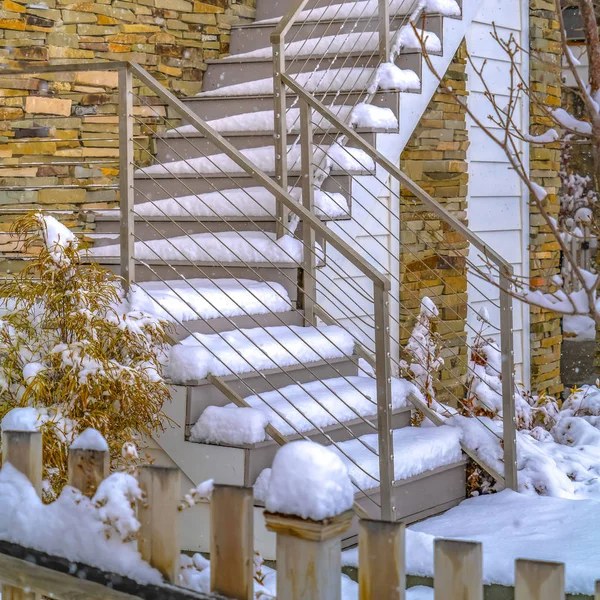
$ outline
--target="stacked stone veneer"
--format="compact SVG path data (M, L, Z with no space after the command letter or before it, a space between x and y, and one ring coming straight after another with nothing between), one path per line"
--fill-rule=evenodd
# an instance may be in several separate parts
M468 358L467 353L465 323L467 312L467 281L466 266L467 242L432 213L424 212L413 196L403 187L401 210L401 287L400 296L401 344L405 345L411 332L421 299L425 296L431 297L439 308L441 320L438 330L443 342L442 353L445 363L437 382L438 398L452 402L465 397L464 390ZM459 219L466 223L468 173L466 155L469 144L465 110L460 107L452 96L439 88L401 156L401 167L405 173ZM456 93L466 97L466 52L464 44L457 53L444 78L444 84L449 84Z
M532 92L549 108L561 107L561 55L560 31L553 0L530 0L530 84ZM531 383L532 391L559 394L563 388L560 377L560 361L562 337L560 317L554 313L531 307L530 314ZM554 274L560 271L560 247L536 207L530 206L530 244L529 251L531 286L547 289ZM560 149L558 144L554 146L530 146L530 175L533 181L545 188L548 194L544 202L545 209L553 218L558 218L560 181L558 173L560 166ZM540 134L555 125L535 102L530 103L530 127L532 134Z
M70 211L59 216L66 224L80 231L93 231L93 219L88 210L118 206L118 167L117 74L112 72L61 73L49 76L4 77L0 71L0 237L0 273L17 268L21 245L8 234L16 209L40 208ZM0 0L0 66L10 69L55 64L130 60L139 63L166 87L181 97L193 95L201 89L206 62L228 52L231 24L254 18L254 0L155 0L79 2L70 0ZM152 148L151 132L179 124L174 114L159 102L150 91L135 81L135 149L137 164L150 163Z

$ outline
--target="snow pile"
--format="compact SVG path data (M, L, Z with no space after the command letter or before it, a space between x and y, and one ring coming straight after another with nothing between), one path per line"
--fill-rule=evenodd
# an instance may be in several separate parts
M399 54L402 49L408 49L421 50L421 40L423 40L426 50L431 53L441 52L442 48L441 40L432 32L419 29L415 30L412 23L402 27L393 38L392 49L393 56Z
M64 249L70 246L74 247L78 247L78 241L76 237L67 227L63 225L56 219L49 215L44 215L41 213L37 213L34 219L39 223L43 241L45 246L55 263L63 265L63 261L67 260L64 254Z
M552 111L552 114L556 121L566 128L576 133L584 135L591 135L592 131L592 127L590 123L577 119L569 113L564 108L558 108Z
M241 279L220 279L216 280L202 279L188 279L163 282L143 282L131 288L130 303L131 310L143 311L167 320L174 320L181 322L199 319L213 319L221 317L230 317L291 311L292 305L285 289L280 283Z
M271 474L271 468L264 468L261 472L257 478L253 486L253 493L255 500L264 504L266 497Z
M40 427L47 419L45 412L33 407L20 407L9 410L1 421L1 431L9 431L32 432L39 431Z
M71 449L90 450L104 452L108 452L109 448L105 439L99 431L93 428L86 428L80 435L76 437L74 441L71 445Z
M218 443L234 445L259 443L265 439L265 428L269 423L268 419L264 413L253 408L235 408L212 406L208 406L203 412L193 427L190 434L190 441L209 443Z
M378 89L387 90L408 91L418 91L420 88L420 82L419 78L415 72L411 70L402 70L392 63L382 63L378 67L370 84L368 89L369 93L375 93Z
M267 510L273 513L281 513L319 521L341 514L352 507L354 498L354 490L346 467L339 457L329 449L309 441L299 441L287 444L279 449L274 459L268 486L265 505Z
M563 334L565 338L578 341L590 341L595 339L595 322L592 317L583 315L567 315L563 317Z
M526 496L507 490L500 493L469 499L444 514L413 525L406 531L407 549L407 574L432 577L433 573L433 538L458 539L481 542L483 546L484 583L514 586L514 560L521 559L552 561L566 563L566 592L573 594L594 594L594 584L599 571L600 538L597 523L598 503L591 501L573 501L556 498Z
M376 380L370 377L348 376L300 384L289 385L280 389L249 396L244 399L250 406L263 414L268 421L283 435L292 435L298 432L305 432L318 428L323 428L362 417L370 417L377 413L377 403ZM411 392L419 396L418 390L410 383L405 380L393 378L392 383L392 409L396 410L409 405L408 396ZM231 410L235 410L231 404Z
M198 195L191 195L146 202L136 205L135 210L136 214L145 217L203 217L210 218L219 217L223 218L244 216L250 218L268 216L274 216L276 212L276 201L274 196L263 187L255 186L214 192ZM316 216L334 218L348 215L348 202L342 194L328 192L321 190L315 190L314 199ZM302 194L301 188L290 188L288 193L300 203ZM116 210L98 211L101 215L116 215Z
M73 561L82 563L131 578L141 583L161 584L162 576L141 559L136 541L125 541L140 528L132 504L141 494L136 480L127 474L117 473L110 476L101 483L93 499L88 499L73 488L67 486L56 501L50 504L43 504L28 479L8 463L0 470L0 539L28 547Z
M445 426L439 427L406 427L393 431L394 461L394 481L403 480L440 467L449 465L461 460L460 433L456 428ZM356 439L338 443L336 448L331 448L346 465L351 476L361 490L371 489L379 485L378 434L368 434Z
M179 383L205 379L208 375L223 376L233 373L243 373L285 367L353 355L354 339L348 332L337 326L304 327L292 326L276 326L264 328L241 329L210 335L197 334L190 336L171 348L168 371L172 380Z
M195 234L155 240L134 242L134 257L143 260L182 260L198 262L209 262L232 263L238 262L257 263L268 261L275 263L301 263L303 256L303 242L287 234L278 239L274 234L261 231L226 231L224 232ZM120 256L120 244L91 248L90 254L95 257L113 257ZM317 246L317 251L322 253Z
M394 130L398 128L398 121L392 110L388 108L379 107L365 103L359 103L353 108L349 118L349 124L357 128L388 129Z
M459 4L454 0L421 0L420 3L426 13L431 13L440 14L447 17L460 16L461 14L461 10Z

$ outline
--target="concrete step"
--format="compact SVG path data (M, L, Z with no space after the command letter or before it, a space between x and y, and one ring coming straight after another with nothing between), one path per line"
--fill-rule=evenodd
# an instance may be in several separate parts
M203 92L216 90L227 86L251 82L272 77L273 65L271 58L258 58L230 57L232 58L212 61L207 61L209 68L206 72L203 79ZM289 75L346 67L361 69L366 68L375 68L381 63L376 51L359 52L342 52L329 56L319 56L299 59L289 64L287 70ZM408 69L420 75L422 67L422 57L419 50L407 51L402 50L394 63L401 69Z

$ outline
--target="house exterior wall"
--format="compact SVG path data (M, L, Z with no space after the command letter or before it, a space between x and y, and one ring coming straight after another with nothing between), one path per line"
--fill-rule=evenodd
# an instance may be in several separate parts
M469 170L468 220L470 228L512 264L517 274L527 276L530 267L527 257L529 219L527 189L511 169L503 150L469 117L468 122L470 145L468 156ZM507 105L510 80L510 63L498 44L492 37L494 23L500 38L507 39L511 34L526 47L528 43L528 13L527 0L484 0L467 35L467 47L474 65L478 68L486 61L482 77L500 106ZM514 350L518 379L529 385L529 310L519 303L514 302ZM471 328L479 328L475 313L485 306L494 325L499 325L498 289L481 281L470 274L469 301L472 308L469 312L468 321ZM467 67L470 108L481 122L497 133L497 128L487 117L493 112L490 102L486 99L484 81L475 73L473 65ZM517 122L521 124L524 131L528 130L527 107L523 100L516 114ZM475 264L482 264L473 248L470 257ZM528 65L522 63L521 68L526 76ZM527 156L528 147L524 145L523 150Z

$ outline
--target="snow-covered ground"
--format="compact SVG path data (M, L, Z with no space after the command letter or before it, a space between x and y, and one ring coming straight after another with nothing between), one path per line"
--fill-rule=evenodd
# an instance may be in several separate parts
M481 542L483 547L484 584L514 585L514 561L519 558L562 562L566 564L566 591L570 593L594 594L594 581L600 577L600 526L597 516L600 510L600 503L588 500L577 501L551 497L529 496L510 491L469 499L444 514L413 525L407 531L407 573L431 577L433 573L433 542L435 538L461 539ZM343 564L357 566L357 551L353 549L343 554Z
M595 322L590 316L580 315L565 315L563 318L563 332L566 338L580 341L595 340Z

